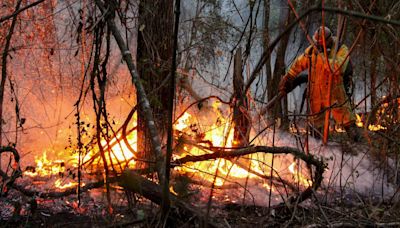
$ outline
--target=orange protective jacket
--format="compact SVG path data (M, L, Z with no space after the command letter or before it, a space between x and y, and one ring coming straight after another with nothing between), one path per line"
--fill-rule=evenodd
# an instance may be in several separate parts
M347 45L341 45L336 54L334 50L327 51L328 53L328 59L332 73L324 56L324 53L318 53L313 46L308 47L303 54L296 58L296 59L290 67L286 75L286 76L293 80L295 78L303 71L307 69L309 70L308 82L309 84L309 104L312 117L311 119L314 125L320 128L323 124L324 116L324 110L329 107L329 75L333 73L331 96L332 115L337 124L340 124L345 126L354 121L355 117L351 110L350 105L345 92L343 81L343 74L349 62L348 52L349 52Z

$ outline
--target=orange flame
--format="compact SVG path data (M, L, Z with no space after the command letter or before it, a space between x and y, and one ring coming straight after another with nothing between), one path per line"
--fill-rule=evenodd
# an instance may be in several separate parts
M207 153L211 153L209 147L232 147L233 143L234 130L231 119L224 116L220 108L221 102L214 102L212 105L212 111L208 113L210 117L207 116L208 120L216 119L214 123L211 122L209 126L202 126L201 132L193 132L191 128L196 119L188 112L184 113L174 124L174 129L177 136L186 135L196 143L190 143L184 142L182 147L177 146L173 158L176 159L189 155L202 155ZM189 163L175 168L176 172L191 174L202 180L205 180L217 186L222 186L228 181L234 181L247 178L258 178L256 174L264 175L271 172L271 165L272 156L268 154L256 153L243 158L235 159L218 159L193 163ZM121 133L108 142L102 139L101 144L107 153L106 159L109 164L125 164L122 168L128 167L133 169L135 165L135 152L137 149L137 132L134 131L127 135L128 146L122 138ZM25 174L31 176L47 176L62 173L66 170L64 165L64 161L60 160L51 162L48 158L45 151L42 156L36 158L36 172L26 171ZM295 163L288 167L295 179L305 186L312 185L309 180L295 169ZM84 163L95 157L96 161L89 164L98 165L102 163L97 148L90 151L82 160ZM60 189L70 188L78 186L76 182L69 182L63 183L59 178L53 185ZM71 163L76 167L79 156L75 153L72 158ZM274 187L264 183L265 188L269 189ZM133 124L137 125L135 119ZM248 169L253 170L250 173ZM131 148L134 150L132 154Z
M55 187L60 189L64 189L74 187L78 185L78 183L74 182L62 183L62 180L58 179L57 179L54 184Z
M377 131L387 129L387 128L378 124L376 125L370 124L369 123L368 130L373 131ZM356 125L361 128L365 127L364 126L364 124L360 115L358 114L356 114Z
M308 178L300 172L299 173L299 169L296 169L296 162L293 162L288 168L291 174L292 174L295 181L296 182L306 187L311 186L312 184L312 183L309 178Z
M29 170L24 171L24 175L30 176L33 177L38 176L42 176L46 177L47 176L58 175L64 172L65 170L65 165L64 160L58 160L52 161L47 159L47 153L45 150L42 155L43 156L37 157L39 156L35 156L35 160L36 164L35 171Z

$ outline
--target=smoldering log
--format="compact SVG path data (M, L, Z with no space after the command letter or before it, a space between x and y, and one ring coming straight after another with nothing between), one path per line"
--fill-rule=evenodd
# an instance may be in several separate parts
M159 185L145 178L137 173L133 171L127 170L122 175L119 180L119 184L126 189L134 192L139 194L148 199L154 203L161 205L163 200L162 187ZM209 227L218 227L210 221L203 221L204 216L199 209L183 201L178 199L175 195L170 193L169 197L171 204L171 209L174 216L178 216L184 219L190 218L194 216L200 219L201 222L206 222Z

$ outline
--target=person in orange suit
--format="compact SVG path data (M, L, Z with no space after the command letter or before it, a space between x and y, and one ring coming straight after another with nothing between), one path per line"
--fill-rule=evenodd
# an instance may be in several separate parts
M333 36L332 32L329 28L321 26L315 32L313 36L314 45L310 45L303 54L297 57L281 80L279 86L280 93L287 94L293 88L291 85L295 79L299 76L301 72L307 69L309 73L308 78L309 102L311 122L315 129L322 130L324 123L325 111L331 108L332 116L336 123L344 127L350 138L355 141L360 141L360 136L355 121L355 116L352 112L350 105L350 101L346 93L344 82L344 76L349 64L349 51L346 45L337 43L337 38ZM331 101L329 103L329 78L332 74Z

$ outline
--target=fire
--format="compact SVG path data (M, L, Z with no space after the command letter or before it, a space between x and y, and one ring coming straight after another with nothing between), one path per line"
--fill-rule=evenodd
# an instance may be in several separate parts
M387 128L378 124L376 125L371 124L368 126L368 130L373 131L377 131L387 129ZM358 127L363 128L364 126L364 124L360 115L358 114L356 114L356 124Z
M177 171L183 173L189 173L199 177L201 179L206 180L212 183L216 186L223 186L227 180L231 181L236 179L255 178L256 174L248 172L248 168L262 175L265 173L270 171L270 168L266 166L261 166L257 160L261 158L268 164L271 160L271 156L267 156L258 154L253 154L246 158L226 160L228 159L216 159L212 161L206 161L189 164L185 166L176 168ZM230 119L224 117L220 110L221 102L214 102L212 106L216 121L205 131L200 144L206 148L211 147L217 148L222 147L230 148L233 144L234 129ZM190 128L190 123L194 122L193 118L190 114L186 113L175 124L174 129L184 133L184 134L191 135ZM194 146L192 147L184 146L174 158L179 158L188 155L202 155L210 152L208 150Z
M358 114L356 114L356 125L361 128L362 128L364 124L363 123L360 115Z
M57 179L54 184L55 187L61 189L65 189L74 187L78 185L78 183L74 182L62 183L62 180L61 179Z
M65 172L65 164L64 160L58 160L52 161L47 159L47 153L45 150L42 155L43 156L37 157L39 156L35 156L36 167L32 169L28 169L24 172L24 176L25 175L33 177L38 176L46 177L55 175L59 175Z
M121 162L127 162L130 168L134 167L135 163L134 159L133 159L135 155L130 150L127 144L122 140L121 139L121 134L118 134L116 138L115 136L108 144L113 146L109 149L110 157L107 157L108 162L113 164L117 164ZM134 151L137 151L137 131L134 131L126 137L129 144ZM102 140L102 143L101 143L104 148L107 148L107 144L106 140ZM111 162L110 160L111 157Z
M225 121L222 117L218 122L213 124L210 128L210 130L206 132L202 141L204 143L208 142L208 144L203 146L224 147L230 147L233 137L233 130L229 123ZM176 169L181 172L194 173L199 174L203 178L212 181L213 177L212 175L219 171L219 177L222 174L226 174L228 170L227 167L233 165L229 162L224 159L217 159L214 161L206 161L193 164L183 167ZM174 128L175 130L184 131L188 128L191 121L191 114L184 114L181 119L175 124ZM175 156L178 158L184 156L188 154L195 155L201 155L207 153L206 151L197 147L190 147L184 146L181 156ZM217 186L221 186L224 184L224 180L218 177L217 177L214 184ZM207 173L202 173L203 170L207 170Z
M208 153L212 153L212 148L230 148L233 146L234 130L231 119L225 116L221 108L221 102L214 102L212 105L212 110L205 114L209 122L208 126L204 125L195 127L197 119L188 112L184 113L174 124L174 133L177 138L182 137L186 137L181 146L178 146L180 142L178 138L173 158L176 159L189 155L202 155ZM216 186L223 186L227 182L236 182L241 180L245 180L267 175L271 174L271 167L272 155L260 153L255 153L242 158L220 159L185 164L184 166L176 167L175 171L212 183ZM118 133L115 137L108 141L102 139L101 144L106 154L106 161L115 169L134 168L136 163L135 158L135 154L137 150L137 133L135 129L128 134L126 139L128 144L122 139L121 133ZM35 158L36 166L33 170L25 171L25 175L32 176L45 176L58 175L67 171L65 162L62 160L52 161L48 159L46 151L41 156ZM273 176L278 177L276 170L289 170L295 181L302 185L307 186L311 186L311 181L294 167L297 165L293 162L289 167L275 164L274 169ZM92 148L81 159L81 164L88 164L92 166L103 168L101 156L99 156L99 148ZM76 187L78 184L73 181L64 181L58 179L54 182L54 186L59 189L63 189ZM76 168L78 163L78 153L70 153L74 155L65 158L69 166ZM266 189L275 189L269 184L264 184ZM136 127L136 118L133 122Z
M115 137L108 141L103 138L100 143L104 152L106 153L105 156L107 164L111 164L117 171L121 171L125 168L133 168L135 165L135 154L137 150L137 132L138 131L134 130L126 134L126 142L123 138L121 132L118 132ZM81 164L89 164L96 167L102 167L103 162L100 155L100 150L98 147L94 147L85 154L81 160ZM79 158L79 153L74 153L74 160L77 165ZM133 127L136 126L137 120L136 113L133 117Z
M309 178L308 178L301 173L297 167L296 169L296 162L293 162L288 168L291 174L292 174L295 181L296 182L301 184L302 185L307 187L312 185L312 183Z
M65 151L59 154L63 159L54 160L48 159L47 152L45 150L41 156L35 156L35 167L30 166L24 171L24 175L32 177L46 177L58 175L63 175L67 169L66 165L71 168L75 168L78 167L78 163L79 157L78 153L71 151ZM100 142L106 152L110 153L106 157L107 162L114 165L119 164L123 164L131 168L135 166L134 155L128 147L124 140L121 139L121 135L120 133L107 143L104 139ZM102 164L99 154L99 148L94 148L81 158L81 163L85 163L89 161L94 157L98 158L91 164L97 166ZM126 138L129 145L135 152L137 149L137 131L132 131ZM59 185L55 186L60 188Z
M225 183L225 179L229 177L238 178L244 178L254 175L230 161L225 159L217 159L213 161L205 161L178 168L176 169L180 172L185 173L192 173L198 175L202 178L214 183L217 186L221 186ZM233 137L233 127L229 119L223 117L219 110L221 103L219 102L214 102L212 106L214 113L217 113L217 121L210 126L208 131L205 132L201 142L206 147L232 147ZM190 123L193 123L192 117L189 113L185 113L174 125L174 129L180 131L185 132L189 130ZM201 155L209 152L206 150L196 147L189 147L185 146L181 152L180 150L181 155L174 158L182 157L188 154L193 155ZM217 174L217 176L214 182L214 175Z
M174 130L182 131L189 126L190 122L189 121L192 116L193 115L191 115L187 112L185 112L176 122L174 125Z
M368 130L372 131L387 130L387 126L388 127L392 126L400 121L398 113L399 113L400 109L400 98L394 99L393 100L385 96L381 97L382 102L378 108L375 113L375 124L371 124L368 126ZM356 114L356 123L358 127L364 127L363 119L360 115Z

